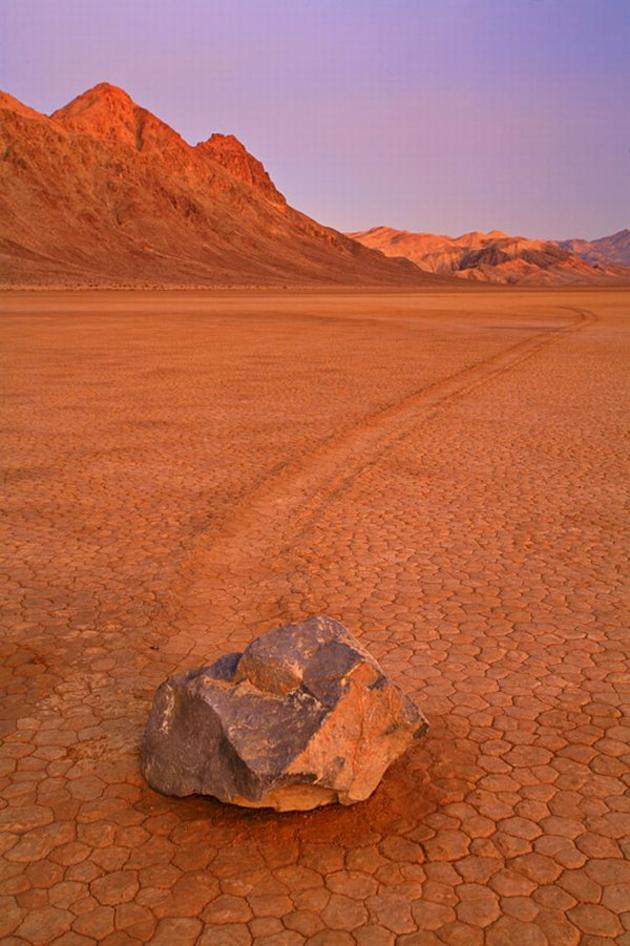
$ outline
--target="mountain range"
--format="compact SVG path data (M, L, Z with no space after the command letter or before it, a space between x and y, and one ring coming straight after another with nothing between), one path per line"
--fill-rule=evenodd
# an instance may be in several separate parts
M575 239L563 241L558 244L561 248L579 256L593 265L615 265L630 267L630 229L626 228L609 236L590 241L582 239Z
M0 280L6 285L189 285L375 284L417 286L440 282L405 259L390 259L292 209L262 166L234 136L214 134L193 147L164 122L134 102L124 90L103 82L47 117L0 92Z
M548 240L533 240L495 230L486 233L474 231L457 237L399 230L382 225L365 231L349 233L350 237L368 247L379 250L391 257L405 256L426 272L454 276L469 280L505 284L558 285L610 282L630 278L630 229L591 242L577 239L560 242Z
M158 117L136 104L124 90L102 82L48 116L29 108L7 93L0 92L0 283L11 286L91 285L95 286L198 285L202 286L355 285L430 287L461 285L461 280L541 285L598 283L630 278L630 229L592 242L578 239L558 242L510 236L499 231L469 233L457 238L378 227L344 235L291 208L264 168L233 135L213 134L193 147Z

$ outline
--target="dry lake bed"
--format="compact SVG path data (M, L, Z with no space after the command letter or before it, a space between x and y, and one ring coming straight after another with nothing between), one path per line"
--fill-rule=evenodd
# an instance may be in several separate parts
M2 297L2 459L5 488L1 567L3 594L0 795L0 940L3 944L220 946L578 946L630 943L630 836L627 553L629 291L494 290L428 293L326 292L5 292ZM154 689L165 676L238 649L267 627L315 613L331 614L356 634L430 717L430 733L390 769L377 792L364 804L293 814L245 811L204 798L170 799L150 791L138 773L138 746Z

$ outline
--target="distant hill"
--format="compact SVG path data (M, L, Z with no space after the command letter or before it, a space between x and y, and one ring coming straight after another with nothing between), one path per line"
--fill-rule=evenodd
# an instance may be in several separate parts
M630 270L624 270L623 254L627 245L622 238L629 230L586 246L591 247L600 245L598 257L593 250L590 256L571 248L568 240L565 244L544 240L532 240L494 230L487 233L473 232L454 238L449 236L396 230L381 225L365 231L349 233L350 237L373 249L377 249L389 256L405 256L426 272L456 276L463 279L506 284L554 285L596 283L630 278ZM606 258L604 243L615 241L616 258Z
M406 259L391 260L290 208L259 161L234 137L214 134L193 148L165 123L135 102L122 90L103 82L47 117L4 93L0 93L0 282L11 285L82 284L107 285L259 285L306 284L427 285L437 282Z
M615 265L630 267L630 229L626 228L612 235L589 241L582 239L573 239L560 242L559 246L569 252L579 256L591 264L604 266Z

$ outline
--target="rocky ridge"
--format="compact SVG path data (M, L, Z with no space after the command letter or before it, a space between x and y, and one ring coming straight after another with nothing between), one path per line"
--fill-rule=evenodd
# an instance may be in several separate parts
M214 135L192 147L179 134L117 87L102 82L46 117L4 93L0 94L0 210L3 223L0 235L0 274L4 285L305 285L314 284L423 285L431 280L407 260L390 260L291 208L261 165L234 136Z
M453 276L472 281L504 284L561 285L598 283L630 279L630 269L625 268L630 262L630 251L622 250L624 231L608 241L618 241L616 254L604 248L605 239L587 245L584 241L568 241L532 240L519 236L511 236L497 229L486 233L474 231L455 238L445 235L398 230L380 225L365 231L349 233L350 237L370 248L377 249L389 256L405 256L426 272ZM585 243L584 247L574 245Z
M611 235L590 241L583 239L573 239L559 242L560 247L580 257L593 265L615 265L630 267L630 228L625 228Z

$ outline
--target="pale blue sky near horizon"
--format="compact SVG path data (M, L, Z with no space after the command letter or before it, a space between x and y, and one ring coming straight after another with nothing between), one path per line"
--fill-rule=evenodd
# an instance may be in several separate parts
M456 235L471 230L499 229L532 237L599 237L630 225L630 0L131 0L0 0L0 87L34 108L48 113L101 80L118 85L194 143L216 131L236 134L263 163L292 205L336 229L356 230L378 225Z

